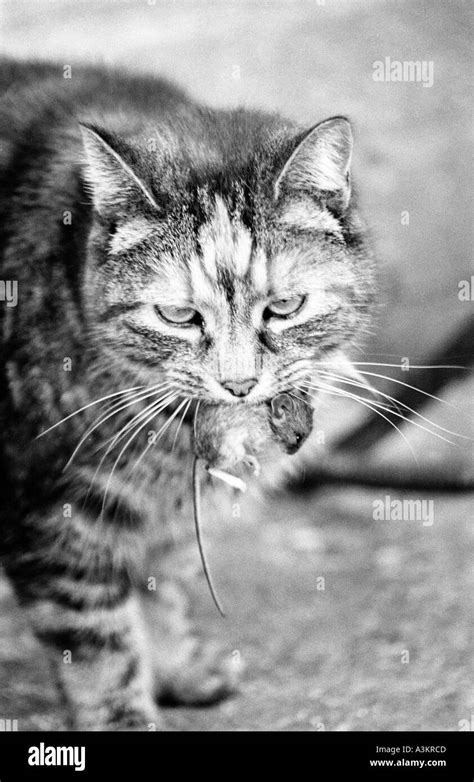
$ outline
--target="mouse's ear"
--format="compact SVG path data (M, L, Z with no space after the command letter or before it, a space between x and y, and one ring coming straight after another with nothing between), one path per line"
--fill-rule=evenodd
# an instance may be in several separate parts
M350 171L353 143L351 125L345 117L334 117L320 123L309 131L302 139L285 164L275 184L275 192L276 198L285 193L296 196L305 193L324 200L330 210L340 213L346 210L351 197Z
M133 169L131 150L124 141L92 125L80 123L86 157L84 169L84 178L91 191L94 205L97 212L103 216L113 214L125 206L133 197L143 199L157 211L158 207L154 198L147 185Z

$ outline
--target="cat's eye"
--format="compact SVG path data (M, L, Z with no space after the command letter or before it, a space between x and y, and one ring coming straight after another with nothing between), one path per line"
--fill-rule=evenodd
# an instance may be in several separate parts
M179 326L202 325L202 317L198 311L191 307L167 306L160 307L156 306L155 310L162 320L168 323Z
M264 319L268 319L272 317L286 318L297 313L303 306L306 300L306 296L300 295L286 298L276 299L267 306L264 312Z

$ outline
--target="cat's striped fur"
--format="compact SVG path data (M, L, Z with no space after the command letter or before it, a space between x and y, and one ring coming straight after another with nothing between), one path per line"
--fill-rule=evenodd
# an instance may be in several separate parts
M175 548L189 515L192 405L198 400L227 405L267 402L274 394L297 387L315 356L331 355L351 342L364 325L372 293L371 262L349 184L350 126L343 118L330 119L309 133L276 116L246 111L215 111L199 106L173 86L159 80L90 68L73 68L69 79L57 65L0 63L0 278L18 281L18 307L0 303L2 359L0 368L2 544L5 566L37 634L49 650L73 725L87 729L160 726L155 697L159 694L187 702L209 702L227 693L233 686L232 671L200 650L190 632ZM288 300L301 295L304 307L290 318L264 317L269 299ZM160 316L171 307L185 312L191 302L200 320L184 328ZM250 377L257 381L246 399L231 395L226 384ZM156 578L157 590L148 589L150 578Z

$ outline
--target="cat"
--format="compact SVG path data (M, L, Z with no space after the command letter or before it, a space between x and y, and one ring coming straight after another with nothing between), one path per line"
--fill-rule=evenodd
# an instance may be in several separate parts
M177 87L158 78L95 67L75 67L67 74L55 63L19 63L3 59L0 71L0 279L16 285L18 300L0 302L2 359L0 374L2 558L22 608L51 659L70 727L86 730L163 729L158 700L166 698L182 703L212 703L236 688L235 673L226 656L198 642L188 612L186 590L193 590L175 559L191 510L190 474L193 458L193 418L199 403L241 410L241 416L281 393L310 393L314 362L335 360L359 339L369 319L374 295L374 264L350 179L353 131L346 117L332 117L307 129L274 114L241 109L217 110L202 106Z

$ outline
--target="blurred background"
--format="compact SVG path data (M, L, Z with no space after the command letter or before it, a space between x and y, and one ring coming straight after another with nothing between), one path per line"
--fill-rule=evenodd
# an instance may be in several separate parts
M473 314L473 304L458 297L460 281L472 282L472 185L471 144L472 4L461 0L208 0L3 0L0 6L0 52L13 57L54 60L61 64L102 63L167 76L211 106L245 106L277 111L309 126L336 113L350 116L356 132L354 175L379 262L380 298L376 321L359 360L399 363L403 356L422 364ZM245 658L248 669L242 695L214 709L169 711L168 723L178 729L374 730L456 730L474 711L470 648L472 593L472 496L415 495L434 502L434 525L425 527L420 521L373 521L373 499L404 494L375 489L324 489L309 496L273 501L253 498L235 508L235 497L222 502L218 516L208 520L209 556L229 617L224 626L214 615L204 585L196 599L204 628L211 624L235 659ZM2 629L9 642L0 647L0 715L19 719L21 729L60 725L55 699L27 628L19 627L8 586L1 581L3 608ZM433 403L424 415L453 431L472 436L474 382L467 375L443 393L446 404ZM413 426L405 432L420 461L465 472L474 465L472 442L449 444ZM434 83L374 81L374 63L386 59L432 63ZM326 404L324 429L344 429L360 414L356 406ZM380 461L410 464L406 445L395 433L380 446ZM410 383L406 372L394 375Z

